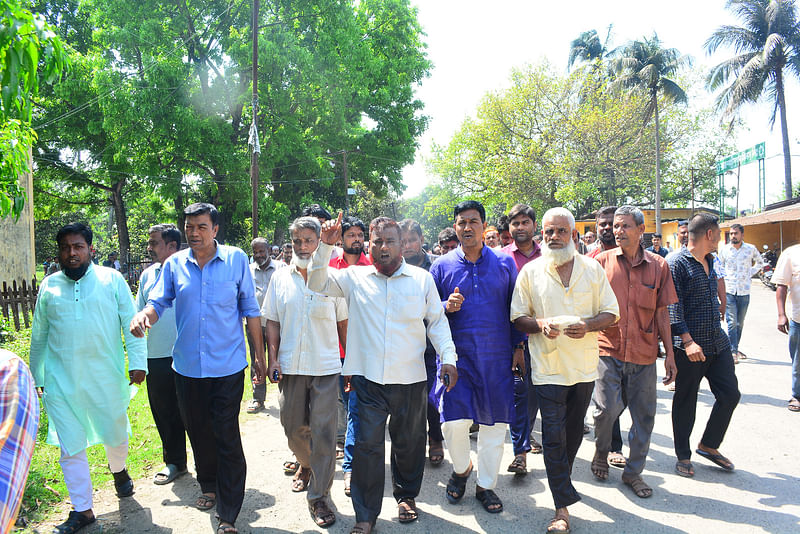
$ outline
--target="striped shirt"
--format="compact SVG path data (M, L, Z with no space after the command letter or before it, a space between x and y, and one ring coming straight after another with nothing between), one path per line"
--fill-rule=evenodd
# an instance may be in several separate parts
M6 534L13 528L27 480L39 423L39 404L32 375L25 363L14 354L4 349L0 350L0 533Z

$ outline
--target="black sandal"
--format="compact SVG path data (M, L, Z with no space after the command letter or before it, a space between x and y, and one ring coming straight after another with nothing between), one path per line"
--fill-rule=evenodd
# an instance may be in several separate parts
M68 519L63 523L55 527L54 533L63 534L72 534L82 529L82 528L95 522L97 517L93 516L89 519L83 514L72 509L69 514Z
M482 505L485 510L490 513L499 513L503 511L503 506L502 502L493 490L489 489L476 492L476 498ZM491 506L495 506L500 505L496 508L491 508Z
M473 469L472 463L464 476L460 476L453 471L446 487L446 497L451 504L456 504L462 499L466 491L466 483Z

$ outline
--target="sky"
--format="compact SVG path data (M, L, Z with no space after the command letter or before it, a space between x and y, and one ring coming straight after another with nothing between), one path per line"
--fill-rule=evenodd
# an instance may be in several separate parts
M623 45L628 41L657 33L664 47L673 47L693 58L695 68L707 69L734 54L731 50L722 49L710 58L704 51L704 42L715 29L724 24L737 24L736 18L724 9L725 0L675 0L657 3L627 0L595 0L549 1L495 0L491 2L471 0L411 0L418 10L418 19L426 34L427 54L433 65L431 74L417 90L417 95L425 104L424 113L430 117L429 127L421 138L415 163L404 169L405 197L415 196L436 177L427 174L424 162L431 154L431 143L446 145L467 116L473 116L482 97L487 93L507 87L511 69L545 59L557 68L566 69L570 42L584 31L595 29L603 39L609 26L613 24L611 47ZM771 108L766 102L744 107L742 115L747 130L736 133L737 149L743 150L763 140L766 144L766 175L767 203L777 201L782 195L784 174L779 123L771 131L768 120ZM787 102L790 149L800 156L800 83L793 78L787 84ZM756 163L742 167L739 210L756 208L758 196ZM726 187L735 186L735 177L728 177ZM699 95L709 103L713 102L713 95ZM793 157L793 166L800 169L800 158Z

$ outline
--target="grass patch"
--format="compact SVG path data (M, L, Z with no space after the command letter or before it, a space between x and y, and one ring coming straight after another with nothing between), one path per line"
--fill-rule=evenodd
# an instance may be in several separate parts
M40 411L40 424L28 479L19 515L29 523L39 523L51 519L62 503L68 503L69 496L59 463L60 448L46 443L48 423L47 415L42 405ZM162 466L162 452L160 439L150 411L145 381L129 405L128 414L132 429L132 435L129 440L127 467L133 479L148 478ZM87 449L92 483L95 489L112 486L112 475L108 469L104 446L97 445ZM13 326L2 343L2 347L19 355L25 362L29 362L29 353L31 329L25 329L14 333ZM244 402L252 398L252 390L249 386L249 375L246 371Z

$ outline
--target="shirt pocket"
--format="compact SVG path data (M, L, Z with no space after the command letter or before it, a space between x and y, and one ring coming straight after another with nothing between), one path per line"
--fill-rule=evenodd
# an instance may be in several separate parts
M215 305L226 308L236 307L238 299L238 284L233 281L214 281L212 285L213 289L210 300Z
M335 305L333 299L330 297L319 295L314 295L311 301L309 309L309 316L315 319L324 320L335 320Z
M424 304L424 299L418 296L397 296L392 299L394 306L391 314L396 316L399 321L407 323L423 320L425 315Z
M590 291L584 291L576 290L572 292L573 308L575 311L575 315L579 316L583 319L589 318L595 316L594 308L593 293Z

